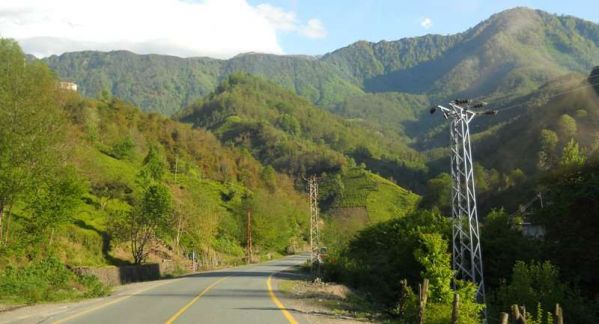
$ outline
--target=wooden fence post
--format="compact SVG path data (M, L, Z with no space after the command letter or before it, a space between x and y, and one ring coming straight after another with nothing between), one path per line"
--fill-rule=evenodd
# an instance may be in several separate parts
M429 281L428 279L424 279L422 285L419 284L419 305L418 322L419 324L423 324L424 322L424 314L428 296L428 291Z
M554 324L563 324L563 311L560 305L558 304L556 304L555 309L554 320Z
M454 294L454 298L452 306L452 315L451 322L452 324L456 324L458 323L459 315L459 294L455 293Z
M526 324L526 320L524 316L523 317L521 313L518 305L514 304L511 308L512 312L512 315L516 324Z

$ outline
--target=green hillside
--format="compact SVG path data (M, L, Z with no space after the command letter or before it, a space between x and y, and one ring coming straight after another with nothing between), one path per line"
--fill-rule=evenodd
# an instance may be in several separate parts
M33 302L93 296L103 291L85 277L78 277L63 267L115 265L172 260L178 271L186 271L189 264L186 254L196 250L202 268L243 262L247 229L247 212L251 209L254 250L258 257L303 248L307 235L308 206L305 194L294 186L293 179L258 161L245 150L222 145L210 132L185 125L157 114L143 113L137 108L116 98L88 99L72 92L61 90L49 69L38 61L23 63L23 55L15 41L0 40L0 58L7 63L0 78L0 95L4 99L0 113L0 221L0 302ZM44 271L52 271L62 278L44 277ZM59 284L47 280L62 280Z
M247 234L247 212L252 212L253 249L258 257L304 249L307 239L308 205L301 176L318 174L324 183L332 179L342 179L325 191L332 204L322 199L324 218L334 219L335 211L350 206L366 209L369 220L363 226L404 215L418 204L419 196L355 164L350 155L358 151L373 152L399 163L414 171L424 167L422 157L391 134L386 137L375 129L342 119L316 108L307 100L263 79L242 74L232 74L211 94L182 112L180 118L196 125L185 124L155 113L144 113L134 106L105 93L100 99L89 99L58 87L56 78L40 60L23 63L23 54L14 40L0 40L0 57L7 62L0 78L0 95L6 99L0 111L0 221L0 302L33 302L93 296L106 292L95 280L75 275L64 267L118 265L172 260L176 271L185 271L189 264L187 254L195 250L203 268L244 262ZM49 268L66 278L55 294L50 288L60 285L41 275Z
M215 92L181 112L177 117L181 120L212 131L226 144L244 147L251 150L254 156L264 163L271 164L278 170L294 175L307 175L338 170L347 163L346 155L352 157L359 163L364 162L372 170L388 176L392 176L401 184L409 185L413 175L424 171L424 160L419 153L408 147L405 138L392 131L381 130L358 120L345 120L315 107L308 101L268 81L245 74L234 74L224 81ZM394 165L396 171L391 175L378 164Z

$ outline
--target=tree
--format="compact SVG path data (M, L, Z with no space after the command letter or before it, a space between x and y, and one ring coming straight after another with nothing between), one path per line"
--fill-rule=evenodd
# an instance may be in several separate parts
M131 210L118 210L111 214L110 231L115 237L125 240L129 240L131 251L135 264L141 264L147 257L147 248L154 238L159 230L165 229L168 225L172 210L171 205L171 195L169 189L160 182L165 172L165 163L156 146L151 146L138 175L137 182L141 188L141 197L136 199Z
M453 276L453 272L451 268L451 256L448 252L448 243L440 234L436 233L420 234L420 242L422 246L414 251L414 255L417 261L422 265L424 269L421 273L421 277L429 279L431 292L430 296L433 301L449 303L452 299L451 282Z
M81 203L81 197L85 191L83 184L79 179L74 169L68 168L62 172L54 174L44 181L38 184L33 194L28 208L31 212L32 217L31 221L32 229L31 233L35 237L42 238L40 234L50 233L49 240L49 246L52 243L54 232L59 226L70 221L73 210Z
M483 254L483 261L485 265L485 280L488 286L492 288L498 287L501 282L509 278L513 266L517 260L521 260L528 261L539 257L540 253L539 242L523 236L521 230L521 217L511 217L502 209L497 210L493 210L487 215L481 228L481 242Z
M143 165L138 175L138 183L143 187L148 187L152 183L161 181L164 174L166 170L166 163L157 146L151 145L147 154L143 161Z
M558 303L562 304L566 301L568 290L567 286L560 281L558 269L548 261L542 262L533 261L529 263L518 261L514 266L510 283L499 288L497 292L497 302L502 309L507 309L514 304L523 305L529 310L537 309L537 304L540 303L543 309L552 309Z
M56 147L64 133L66 121L65 117L59 106L61 93L58 89L56 80L51 72L43 63L36 61L28 62L15 40L0 39L0 107L0 241L4 232L3 223L6 212L12 207L19 198L35 191L37 182L42 179L47 180L49 171L60 167L58 162L59 152Z
M134 152L135 144L131 137L127 136L116 143L112 146L111 154L114 158L122 160L131 158Z
M566 145L563 150L562 155L560 161L560 166L565 167L579 167L584 165L586 159L584 155L580 151L578 144L574 139L571 139Z
M278 123L281 128L286 132L290 134L295 136L299 136L301 132L301 126L297 119L292 115L285 113L283 113L279 119Z
M562 134L562 139L567 139L571 138L575 136L577 132L577 125L576 120L569 115L568 114L564 114L559 118L558 123L558 129L561 136Z
M169 190L164 185L155 184L148 187L145 191L142 199L136 209L131 212L130 227L131 250L135 264L141 264L145 259L147 255L146 246L154 237L157 230L167 224L171 208L171 198Z
M554 131L546 129L543 129L540 135L541 149L539 152L539 159L537 164L539 169L546 170L550 168L555 162L555 153L556 147L559 141L558 135Z
M427 193L423 200L423 206L427 207L431 207L435 206L441 210L446 213L450 212L451 198L451 192L452 180L451 176L447 173L440 173L437 177L430 179L427 183Z

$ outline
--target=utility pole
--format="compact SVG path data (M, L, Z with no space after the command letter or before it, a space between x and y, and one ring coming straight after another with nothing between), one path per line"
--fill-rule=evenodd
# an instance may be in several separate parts
M176 248L176 254L179 255L180 253L180 241L182 229L182 221L183 215L180 207L181 203L181 188L178 182L178 163L179 157L178 152L176 156L175 167L175 173L174 178L175 184L177 189L176 189L180 196L176 202L176 206L175 214L177 217L177 226L175 242Z
M247 232L246 253L246 263L248 264L252 263L253 255L252 231L251 226L251 209L248 209L247 214Z
M316 176L311 176L308 180L309 185L310 217L310 243L311 255L310 260L312 267L313 273L316 278L314 279L318 280L320 276L320 264L319 247L320 243L319 226L319 218L318 195L318 180Z
M471 281L477 285L476 297L479 303L485 304L485 297L483 267L476 199L470 138L469 123L478 115L495 115L497 111L476 111L472 109L482 108L487 104L482 102L473 103L472 100L456 100L449 103L449 107L438 106L431 109L431 115L439 108L446 119L450 120L451 158L452 191L452 253L453 261L452 266L456 276L464 280ZM486 309L483 315L486 323Z

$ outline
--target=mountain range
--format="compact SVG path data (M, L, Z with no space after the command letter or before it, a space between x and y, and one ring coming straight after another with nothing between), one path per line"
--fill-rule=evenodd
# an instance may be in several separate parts
M375 43L360 41L322 56L284 56L254 53L242 54L227 60L207 58L182 58L160 55L139 55L126 51L103 52L85 51L50 57L44 60L62 79L76 82L84 95L120 97L137 105L143 110L162 113L211 131L229 144L246 146L261 161L291 175L302 173L310 162L322 170L343 165L346 156L405 187L423 194L426 180L446 170L447 162L447 126L441 118L428 115L429 106L461 97L484 99L500 112L496 117L478 119L471 126L475 150L479 153L484 172L499 172L504 182L510 182L510 172L517 168L529 174L537 171L542 129L556 131L560 139L553 153L558 154L571 135L591 150L592 141L586 131L566 135L552 118L568 115L589 129L594 121L584 121L581 110L594 114L590 95L583 96L588 102L577 107L564 107L567 98L557 105L551 96L586 84L589 71L599 63L599 24L569 16L561 16L526 8L514 8L496 14L462 33L451 35L431 35ZM298 151L297 156L272 153Z
M319 57L303 56L283 56L253 53L242 54L227 60L207 58L183 58L160 55L139 55L124 51L105 52L85 51L52 56L44 60L64 79L76 82L85 96L95 96L105 90L115 96L131 101L145 110L170 115L210 92L229 74L240 71L262 76L308 99L318 105L331 109L350 97L359 97L367 93L399 92L426 96L437 101L459 96L502 96L508 93L513 96L526 94L548 81L566 73L586 73L599 62L599 24L568 16L557 16L538 10L515 8L497 14L462 33L451 35L430 35L375 43L360 41Z

